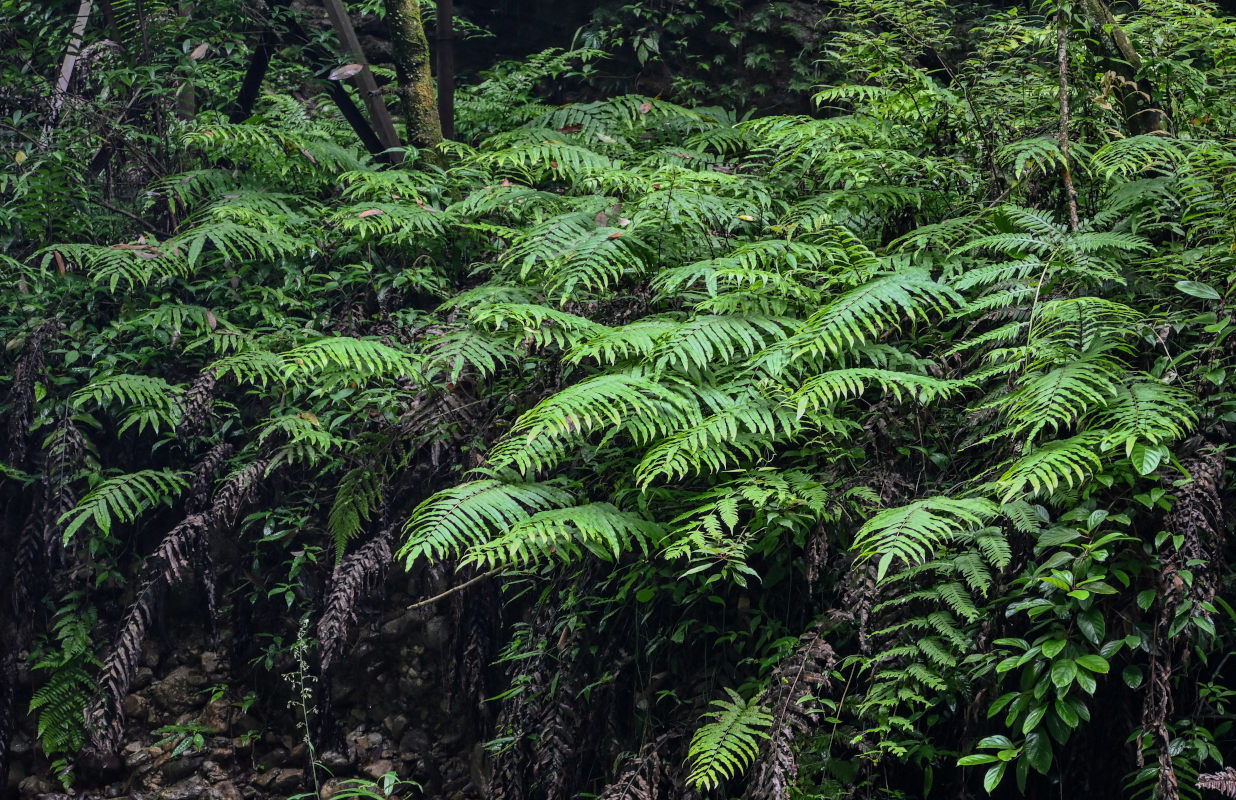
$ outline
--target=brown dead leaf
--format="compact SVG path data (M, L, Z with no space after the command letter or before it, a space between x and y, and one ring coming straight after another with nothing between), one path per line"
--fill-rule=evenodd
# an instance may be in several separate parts
M386 212L381 209L370 209L360 212L357 216L361 219L376 215L385 214Z
M196 47L189 55L189 59L193 61L197 61L204 57L210 48L210 44L207 42L203 42Z

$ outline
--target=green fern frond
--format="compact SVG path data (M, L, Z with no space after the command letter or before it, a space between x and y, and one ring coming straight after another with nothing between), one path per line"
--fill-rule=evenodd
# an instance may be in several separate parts
M539 511L568 505L572 499L569 493L552 485L540 483L506 483L492 478L464 483L437 493L418 505L404 528L405 542L396 554L405 560L409 570L419 558L440 559L459 556L489 540L494 529L509 530Z
M870 368L851 368L826 372L809 379L786 399L787 404L795 405L797 418L816 413L843 400L860 396L870 387L876 386L899 401L905 396L924 404L942 398L946 398L963 390L967 384L963 381L940 379L925 375Z
M494 330L518 331L517 341L528 341L539 348L552 345L564 350L568 349L590 336L600 326L582 317L542 305L529 303L494 303L475 306L469 311L472 324Z
M1194 408L1197 399L1188 392L1152 379L1147 379L1119 388L1114 395L1096 415L1095 424L1111 429L1113 438L1139 439L1155 445L1178 440L1188 434L1196 426L1197 414Z
M999 513L999 506L987 499L935 497L916 501L907 505L882 511L867 521L856 534L853 547L865 557L879 556L877 579L883 579L894 559L899 559L908 565L922 563L941 545L984 526Z
M651 315L622 326L614 327L597 326L567 354L567 362L577 364L586 359L592 359L603 365L610 366L629 360L651 358L657 343L670 333L679 329L682 323L671 316Z
M1106 431L1084 431L1067 439L1047 442L1021 456L997 481L997 486L1003 491L1003 502L1008 503L1020 497L1034 497L1055 492L1061 485L1073 487L1083 482L1102 466L1102 461L1096 449L1107 437Z
M562 453L556 448L569 439L586 434L600 427L626 431L638 442L645 442L679 428L691 418L695 406L684 395L645 375L634 371L598 375L568 387L549 397L521 416L505 439L491 453L489 462L492 469L500 470L513 465L524 475L550 467Z
M743 400L732 401L697 424L676 432L651 448L636 467L634 476L640 485L646 487L662 475L670 481L696 474L718 473L742 458L755 459L767 451L772 443L794 436L801 428L794 415L755 395Z
M357 536L382 502L382 484L379 474L368 465L351 469L340 481L328 516L327 527L334 540L336 561L341 561L348 542Z
M160 504L170 504L188 485L188 472L147 469L102 480L69 511L57 521L65 525L63 538L66 544L81 527L91 522L104 536L109 536L112 524L132 522L146 510Z
M744 771L754 760L759 751L760 740L768 737L774 719L760 703L758 697L746 701L735 690L725 687L729 699L716 699L710 703L718 709L704 716L712 720L698 728L693 735L687 752L691 767L687 780L696 790L711 790Z
M716 366L733 363L738 357L747 357L766 348L773 342L784 340L794 321L783 317L700 315L688 320L661 338L651 356L656 372L672 367L681 371L703 371Z
M425 345L425 362L423 367L426 377L444 376L449 383L456 383L466 373L472 372L484 377L496 374L500 366L516 359L518 354L510 341L497 338L472 328L462 328L438 335L428 340Z
M660 525L632 512L625 512L608 503L592 503L587 505L541 511L512 525L504 534L469 548L461 562L483 564L491 568L500 566L527 567L546 561L573 562L587 552L604 561L615 561L624 553L637 552L646 555L662 543L665 533Z

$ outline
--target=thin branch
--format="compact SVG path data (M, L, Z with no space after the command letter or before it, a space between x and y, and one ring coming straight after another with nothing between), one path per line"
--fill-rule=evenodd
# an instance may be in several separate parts
M173 233L161 230L155 228L142 218L134 213L118 207L100 198L90 198L90 201L106 209L127 217L141 224L145 229L157 234L164 238L170 237Z
M447 590L439 594L408 606L405 610L412 610L432 604L487 578L491 577L499 573L501 569L495 568Z
M1062 7L1058 7L1056 16L1057 30L1057 48L1059 79L1059 98L1060 116L1058 140L1063 164L1063 179L1068 207L1071 230L1076 231L1079 226L1077 192L1071 175L1069 129L1070 119L1068 73L1068 31L1066 18Z

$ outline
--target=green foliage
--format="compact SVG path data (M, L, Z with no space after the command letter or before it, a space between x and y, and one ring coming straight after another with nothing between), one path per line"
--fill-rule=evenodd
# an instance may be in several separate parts
M144 184L126 196L80 167L109 134L72 109L50 142L1 170L6 333L8 446L1 474L12 519L44 520L69 574L112 592L165 534L149 565L180 572L199 513L248 560L233 593L274 619L319 613L322 650L341 658L362 588L383 575L390 550L417 575L462 568L502 584L502 608L466 599L469 708L496 686L481 639L509 637L496 752L510 760L494 777L563 797L599 788L576 762L630 763L628 787L687 782L698 791L748 796L966 796L982 788L1036 796L1073 783L1077 752L1101 753L1103 775L1127 771L1132 792L1203 774L1232 743L1222 661L1233 637L1224 554L1227 429L1236 417L1230 311L1236 160L1231 144L1235 29L1207 5L1157 0L1113 19L1141 52L1137 66L1112 49L1116 28L1080 7L1004 10L928 1L844 0L824 17L790 4L629 4L597 16L644 64L674 60L673 44L713 35L748 54L756 82L727 90L756 106L779 67L770 27L806 23L788 88L825 75L814 114L750 117L639 94L555 104L540 99L543 83L590 67L595 51L547 52L497 69L460 95L462 141L445 145L446 164L375 162L327 103L272 90L249 120L231 121L209 90L235 78L244 48L200 72L181 57L105 76L108 87L194 75L203 104L194 118L142 133L153 157L114 156ZM46 676L32 703L45 753L68 758L85 743L79 721L98 680L92 633L106 604L82 597L58 612L35 660ZM38 15L18 48L46 88L55 61L30 48L68 35L58 20ZM805 629L830 648L800 686L782 670ZM1060 129L1057 23L1063 21L1072 110L1066 147ZM720 70L695 61L670 77L686 98ZM1126 113L1145 94L1164 115L1152 135ZM1142 770L1110 741L1122 719L1149 766ZM595 704L607 724L583 725L572 709ZM156 45L182 34L164 20L150 30ZM141 84L164 113L174 97ZM43 135L20 114L11 127ZM169 728L181 747L196 732Z
M767 728L773 724L773 718L759 703L757 697L746 701L736 691L726 688L729 699L714 699L711 704L718 708L706 715L712 720L696 729L691 741L689 751L692 768L687 779L696 789L710 790L738 774L754 760L759 748L759 739L768 735Z

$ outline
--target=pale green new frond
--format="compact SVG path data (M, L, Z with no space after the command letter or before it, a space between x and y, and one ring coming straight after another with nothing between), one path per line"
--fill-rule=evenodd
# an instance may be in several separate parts
M809 379L789 396L786 402L796 407L796 414L799 419L808 414L814 414L842 400L860 396L870 387L876 386L899 401L905 396L921 403L928 403L942 397L947 397L963 390L967 384L962 381L940 379L925 375L871 368L850 368L829 371Z
M1187 159L1187 144L1175 138L1155 135L1139 135L1114 140L1099 148L1091 158L1090 165L1093 170L1108 179L1118 175L1127 177L1154 168L1175 167Z
M283 354L282 358L287 376L295 378L315 372L340 371L355 380L379 377L409 377L417 375L417 364L412 354L375 340L341 336L328 336L298 347Z
M626 325L614 327L597 326L567 354L567 362L578 364L586 359L593 359L603 365L613 365L624 360L650 358L658 342L665 336L681 327L681 321L669 316L652 315L632 322Z
M694 425L674 433L658 443L647 452L635 470L636 480L645 487L662 475L670 481L705 472L718 473L741 458L756 458L765 452L772 443L795 435L801 427L793 414L758 397L752 396L745 400L736 400Z
M999 506L988 499L935 497L916 501L904 506L881 511L865 523L856 534L853 546L865 557L879 556L877 575L882 579L895 558L909 565L921 563L928 559L940 545L982 527L999 513Z
M565 388L544 400L520 417L510 432L490 455L490 467L497 470L513 465L525 474L550 466L563 443L602 427L627 431L638 441L645 441L676 429L689 419L695 407L690 400L662 383L635 371L598 375Z
M600 326L583 317L543 305L531 303L493 303L474 306L470 312L472 324L495 330L516 333L516 341L528 341L539 347L553 345L564 350L570 348L596 331Z
M1198 399L1189 392L1153 379L1147 379L1120 388L1096 416L1096 425L1110 428L1114 438L1135 438L1156 444L1177 440L1188 434L1197 423L1197 414L1194 408Z
M409 570L418 558L442 559L461 556L466 550L489 540L494 529L507 530L539 511L568 505L572 499L570 493L551 485L540 483L507 483L492 479L482 479L461 484L439 492L419 504L404 527L405 541L396 555L405 560Z
M1019 497L1034 497L1055 492L1062 484L1070 488L1080 484L1101 467L1101 458L1095 450L1108 435L1105 431L1087 431L1066 439L1048 442L1022 455L998 480L997 485L1003 492L1003 501L1007 503Z
M638 552L646 555L661 544L664 537L664 528L634 512L625 512L608 503L591 503L586 505L540 511L514 524L504 533L492 539L470 547L462 559L463 563L476 563L492 568L501 566L526 567L545 561L573 562L587 552L605 561L616 561L623 553Z
M60 518L59 522L65 525L63 537L66 543L84 525L91 522L105 536L110 535L112 524L131 522L148 509L162 503L170 504L188 485L188 478L191 473L168 470L141 470L136 472L102 480L69 511Z
M762 350L772 342L783 340L794 321L788 318L774 317L722 315L699 315L685 322L662 337L651 356L656 371L672 368L684 371L692 370L705 371L711 366L733 363L738 357L747 357Z
M698 790L710 790L741 773L753 762L759 751L760 740L768 737L768 729L773 725L773 717L760 705L758 696L748 701L732 689L725 687L729 700L717 699L710 704L717 708L704 716L712 720L698 728L693 735L688 752L691 769L687 781Z

